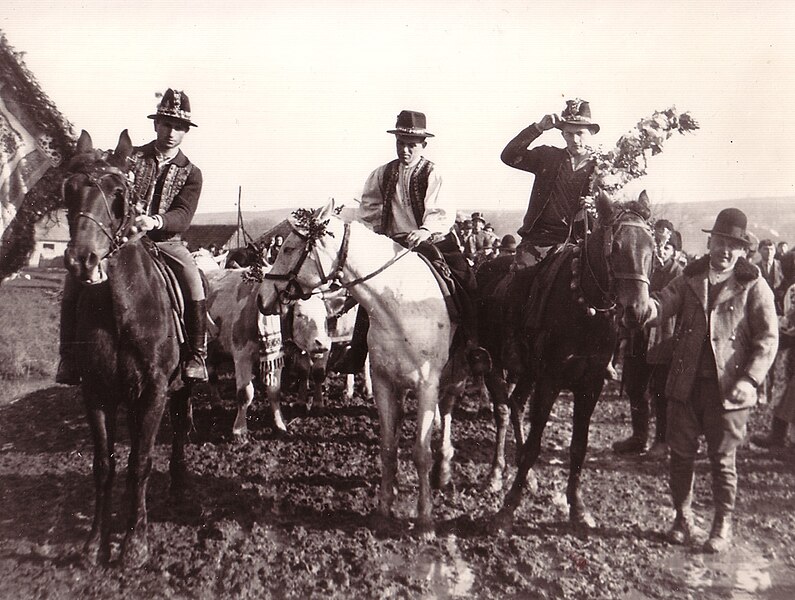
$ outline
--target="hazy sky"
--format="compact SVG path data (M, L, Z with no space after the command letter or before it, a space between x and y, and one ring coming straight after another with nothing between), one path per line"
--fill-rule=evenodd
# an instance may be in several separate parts
M642 117L672 105L691 112L703 128L695 135L670 138L663 154L653 158L644 186L658 202L795 195L795 68L795 1L553 1L357 1L149 2L3 0L0 26L47 93L77 130L88 129L98 147L114 147L121 129L128 128L136 144L151 140L155 93L171 86L189 94L197 127L186 138L182 148L205 174L201 213L235 209L239 186L243 187L243 210L320 205L330 196L351 204L371 170L394 157L393 137L386 133L402 108L424 111L433 134L426 153L443 170L445 194L452 196L460 209L525 208L533 176L504 166L498 158L503 146L524 126L562 108L566 97L586 98L603 130L593 140L609 147ZM543 142L563 145L556 131L544 133Z

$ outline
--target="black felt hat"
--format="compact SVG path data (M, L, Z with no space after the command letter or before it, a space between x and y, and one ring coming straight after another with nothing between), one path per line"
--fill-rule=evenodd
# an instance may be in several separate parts
M730 238L743 243L749 247L752 243L752 238L747 230L747 217L744 212L736 208L728 208L720 211L712 229L701 230L712 235L717 235Z
M156 113L148 116L151 119L164 118L172 118L183 122L193 127L197 127L197 125L191 121L191 111L189 98L184 92L168 88L162 97L156 109Z
M391 134L422 138L429 137L434 137L434 135L428 132L426 128L426 117L424 113L410 110L403 110L398 114L395 128L386 132Z

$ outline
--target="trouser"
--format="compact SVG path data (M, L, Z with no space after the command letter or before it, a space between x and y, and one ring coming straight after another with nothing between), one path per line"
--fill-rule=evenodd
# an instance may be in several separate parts
M667 404L665 393L665 389L669 368L669 364L649 364L644 353L636 355L628 355L624 356L623 373L623 381L630 403L631 418L633 430L633 435L646 439L648 435L650 414L649 402L646 393L647 388L651 396L656 418L655 441L664 442L666 438Z
M187 247L180 241L157 242L157 247L162 253L168 265L174 272L185 298L186 306L188 302L205 300L205 294L199 269Z
M727 410L723 408L717 377L696 379L688 402L671 401L668 405L668 419L667 440L670 447L670 486L674 505L677 510L689 510L692 499L695 457L698 449L698 439L701 434L705 435L712 479L713 500L716 514L728 516L734 509L737 489L736 450L744 438L750 409Z

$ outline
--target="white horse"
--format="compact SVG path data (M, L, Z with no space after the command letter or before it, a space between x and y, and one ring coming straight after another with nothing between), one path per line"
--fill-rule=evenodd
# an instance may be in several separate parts
M290 221L293 231L286 239L277 259L260 288L260 310L271 313L277 305L305 297L324 284L336 281L348 290L370 317L368 341L373 389L380 425L382 474L376 518L379 523L391 518L395 492L398 444L405 398L411 394L417 401L417 432L413 455L418 474L417 532L426 539L434 536L431 490L431 468L436 467L435 482L442 486L449 482L453 449L450 436L451 412L454 399L462 393L466 372L464 351L449 355L455 327L451 322L440 287L426 263L415 253L405 249L387 237L374 233L361 223L345 223L338 217L332 200L314 212L303 210L296 211ZM431 441L437 408L442 414L441 448L433 465Z

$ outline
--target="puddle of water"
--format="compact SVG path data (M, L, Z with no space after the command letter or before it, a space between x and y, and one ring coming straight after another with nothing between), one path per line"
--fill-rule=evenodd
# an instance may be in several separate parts
M430 591L420 597L424 600L444 600L452 598L462 598L469 597L474 583L475 577L474 573L462 556L454 537L450 536L442 540L448 555L444 556L435 548L430 546L423 547L414 558L406 560L395 554L386 558L391 571L410 571L414 577L425 580L429 583Z
M730 594L726 597L736 600L763 598L778 599L791 599L795 584L795 570L780 561L766 557L759 548L735 540L734 546L723 554L713 555L684 550L676 552L663 564L663 568L682 581L684 585L695 591L712 591Z

